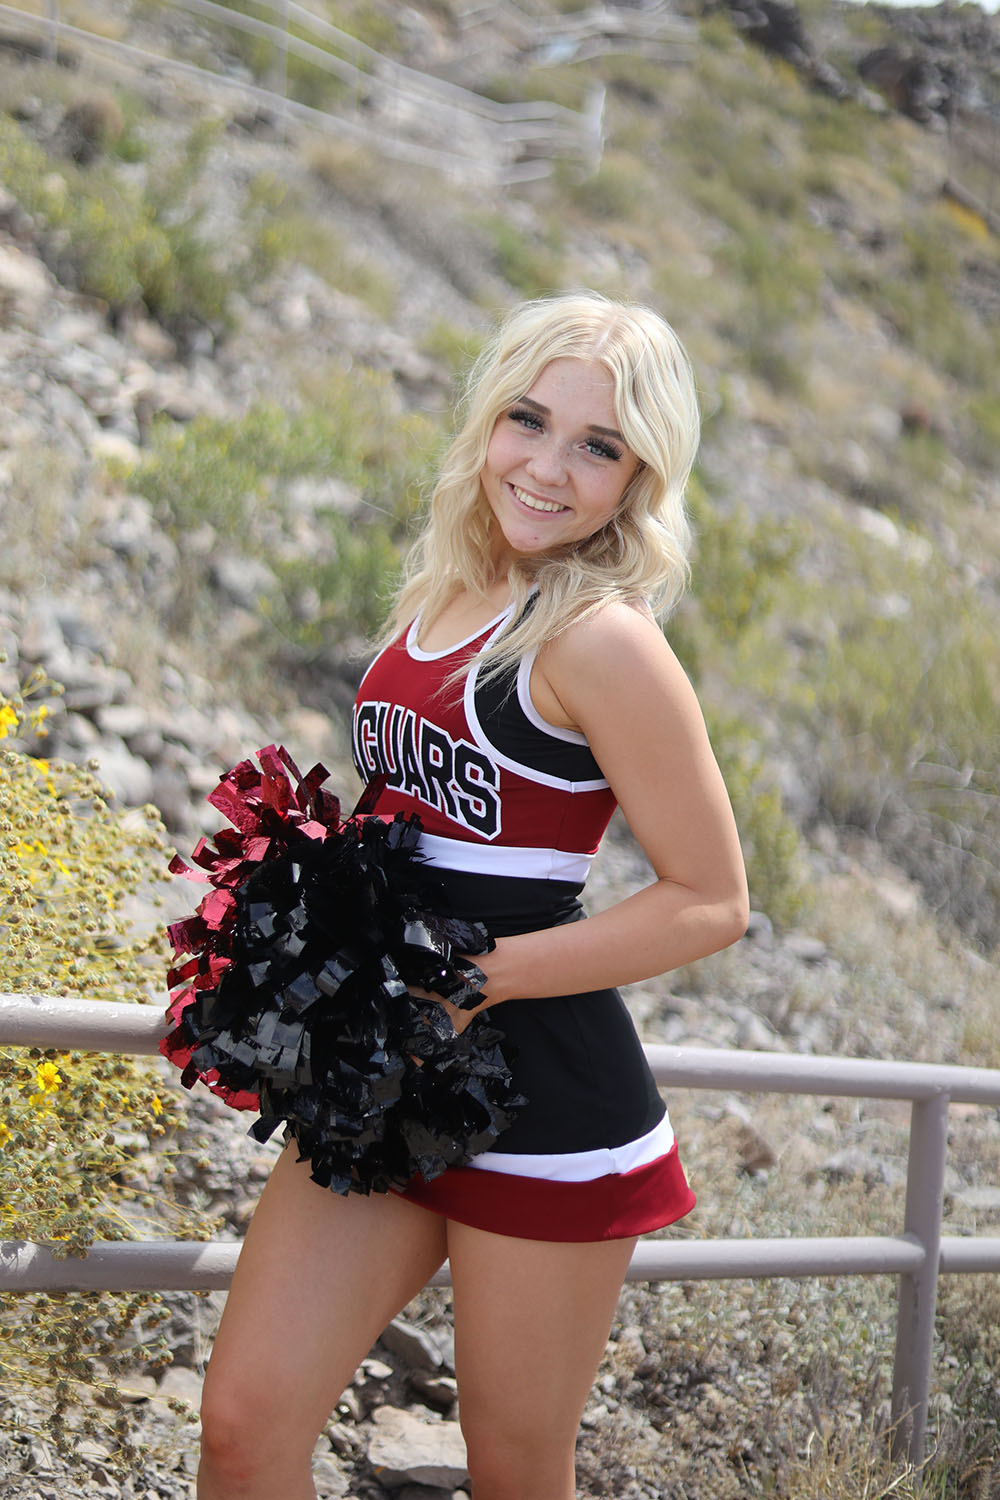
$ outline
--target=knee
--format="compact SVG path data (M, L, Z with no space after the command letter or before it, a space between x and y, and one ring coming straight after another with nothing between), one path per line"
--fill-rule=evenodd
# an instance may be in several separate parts
M223 1482L237 1495L269 1472L277 1460L291 1462L296 1444L296 1428L287 1413L277 1410L271 1393L259 1387L237 1381L219 1382L207 1378L201 1406L201 1460L203 1469L217 1485ZM307 1463L312 1447L312 1441L304 1436L299 1444Z
M236 1483L244 1483L252 1477L259 1460L259 1442L263 1432L262 1415L248 1395L229 1386L222 1387L206 1382L201 1407L201 1463L213 1476Z

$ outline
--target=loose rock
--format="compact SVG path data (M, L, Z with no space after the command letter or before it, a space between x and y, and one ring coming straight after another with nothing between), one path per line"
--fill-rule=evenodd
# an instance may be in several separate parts
M369 1461L380 1483L387 1488L397 1488L409 1482L453 1491L468 1479L465 1444L458 1422L425 1420L406 1411L383 1407L373 1414L374 1427L368 1450Z

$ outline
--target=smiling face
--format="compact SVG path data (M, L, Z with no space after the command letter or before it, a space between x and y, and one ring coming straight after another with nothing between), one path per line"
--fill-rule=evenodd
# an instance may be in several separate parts
M524 396L500 414L494 427L479 480L493 515L498 568L520 556L539 555L586 540L610 521L640 464L620 434L614 410L614 387L611 375L601 364L574 358L559 358L547 365Z

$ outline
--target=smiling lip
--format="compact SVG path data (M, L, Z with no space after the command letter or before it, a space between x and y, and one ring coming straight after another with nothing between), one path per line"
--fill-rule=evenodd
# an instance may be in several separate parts
M570 508L555 501L544 500L531 495L512 483L510 487L516 499L527 508L539 514L561 514Z

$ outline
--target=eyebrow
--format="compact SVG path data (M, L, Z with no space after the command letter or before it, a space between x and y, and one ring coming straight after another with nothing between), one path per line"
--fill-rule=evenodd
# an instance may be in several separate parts
M587 431L607 436L615 439L627 446L626 440L619 430L595 424L587 424ZM547 416L551 415L551 409L528 396L524 396L511 404L528 406L539 413Z

